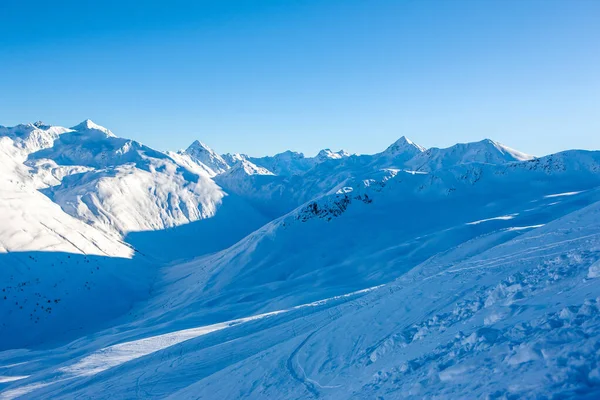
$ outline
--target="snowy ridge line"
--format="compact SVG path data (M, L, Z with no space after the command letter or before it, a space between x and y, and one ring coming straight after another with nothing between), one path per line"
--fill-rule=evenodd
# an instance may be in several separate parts
M0 399L5 400L17 398L40 388L80 377L91 376L136 359L201 336L245 323L310 307L317 307L338 300L347 299L379 289L386 285L378 285L372 287L292 307L288 309L278 310L200 327L187 329L117 344L103 348L81 359L73 365L58 368L55 372L59 374L47 381L38 382L0 392ZM2 376L4 383L28 378L30 376Z

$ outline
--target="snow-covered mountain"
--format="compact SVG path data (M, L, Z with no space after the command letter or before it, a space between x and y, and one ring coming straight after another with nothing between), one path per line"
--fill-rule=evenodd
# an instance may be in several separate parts
M249 160L249 156L245 154L237 153L227 153L222 155L222 158L227 162L229 166L232 166L244 160Z
M323 149L314 157L305 157L304 154L292 151L288 151L271 156L261 157L251 157L242 153L225 154L221 157L227 162L230 167L244 161L248 161L255 165L270 171L275 175L288 176L302 175L316 166L324 162L331 160L339 160L349 157L349 153L343 150L335 152L329 149Z
M315 158L320 162L326 161L330 159L340 159L351 156L350 155L350 154L344 150L341 150L337 152L333 152L332 150L328 149L324 149L320 151L319 152Z
M55 181L68 175L84 173L88 168L68 167L60 168L53 161L50 173L41 177L35 168L23 164L27 156L49 146L69 129L34 124L1 129L0 168L0 334L3 348L62 337L77 338L76 332L102 326L103 322L126 313L136 299L146 296L150 283L148 276L153 275L152 270L143 268L145 261L139 258L134 266L130 261L134 255L134 249L120 240L99 230L79 219L64 212L61 207L40 191L48 181ZM119 294L110 302L102 302L98 296L105 296L114 291Z
M225 160L206 145L200 141L196 140L184 151L180 153L186 155L196 162L206 167L207 169L213 176L229 170L230 166Z
M213 216L224 194L208 175L197 170L191 170L187 164L181 163L162 152L154 150L135 141L117 137L107 129L88 120L70 129L47 128L49 132L62 132L44 143L44 147L28 154L25 164L31 167L34 174L55 179L44 179L49 186L42 191L69 214L109 233L123 233L167 228ZM66 167L71 172L65 174Z
M381 161L399 164L403 164L417 156L422 154L426 149L421 146L416 144L404 136L403 136L391 145L385 150L376 157L383 160Z
M434 148L422 151L406 163L415 170L425 170L429 171L449 167L454 165L471 163L475 162L491 164L499 164L517 161L525 161L533 159L532 156L525 154L488 139L479 142L459 144L444 149Z
M600 152L574 150L535 158L490 140L427 150L404 136L377 155L355 155L325 149L312 158L290 151L268 157L218 153L198 141L182 152L162 152L122 137L88 120L70 129L38 123L0 129L0 398L340 398L596 398L600 391L597 355L600 263Z

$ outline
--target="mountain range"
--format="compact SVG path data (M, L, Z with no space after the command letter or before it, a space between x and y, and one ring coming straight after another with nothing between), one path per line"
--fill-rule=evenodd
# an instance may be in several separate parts
M600 188L600 151L571 150L536 158L489 139L442 148L424 148L404 136L379 153L365 156L324 149L312 158L291 150L268 157L218 153L197 139L183 151L158 151L87 120L71 128L36 123L0 128L0 398L342 398L595 398L600 395L600 313Z

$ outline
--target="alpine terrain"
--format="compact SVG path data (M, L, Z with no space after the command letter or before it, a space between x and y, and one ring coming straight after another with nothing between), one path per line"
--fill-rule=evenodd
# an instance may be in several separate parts
M363 155L325 149L312 158L292 150L266 157L218 153L199 140L181 151L159 151L87 120L71 128L36 123L0 128L0 399L238 399L435 399L600 398L600 151L571 150L536 158L489 139L442 148L424 148L404 136L377 154Z

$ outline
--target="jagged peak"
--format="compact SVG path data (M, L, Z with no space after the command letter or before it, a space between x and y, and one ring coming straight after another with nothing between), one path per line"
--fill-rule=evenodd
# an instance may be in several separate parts
M192 144L191 143L184 152L195 157L199 158L203 158L207 156L212 159L216 159L219 162L225 163L222 157L218 154L210 147L203 142L199 140L195 140Z
M243 160L248 160L249 156L245 154L241 153L226 153L221 155L222 158L230 164L232 165Z
M199 140L195 140L193 143L188 146L187 150L191 150L194 149L199 150L203 150L213 153L215 152L207 145L203 142Z
M350 156L349 155L349 153L344 150L341 150L337 152L334 152L328 148L324 149L323 149L317 154L316 158L321 160L328 159L339 159Z
M191 157L194 161L202 164L211 170L216 174L222 173L230 168L230 166L224 158L218 154L207 145L199 140L195 140L183 153Z

